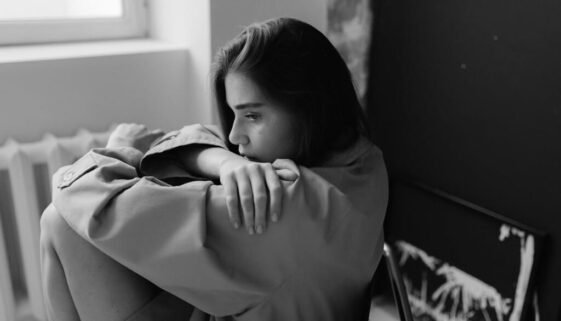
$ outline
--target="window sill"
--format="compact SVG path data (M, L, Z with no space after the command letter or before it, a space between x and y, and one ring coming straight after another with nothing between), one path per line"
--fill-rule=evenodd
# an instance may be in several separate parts
M130 39L132 40L108 41L60 44L49 44L18 46L12 46L0 47L0 64L7 63L14 63L53 60L63 60L68 59L123 55L158 52L175 51L187 50L186 45L182 45L151 39Z

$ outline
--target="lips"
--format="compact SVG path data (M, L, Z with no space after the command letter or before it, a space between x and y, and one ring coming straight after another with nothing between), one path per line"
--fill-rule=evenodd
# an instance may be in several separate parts
M242 153L240 153L240 157L241 156L248 160L253 161L257 161L256 157L252 156L253 155L249 155Z
M242 145L238 146L238 151L239 155L251 161L257 161L258 157L255 156L249 153L248 152L244 146L240 146Z

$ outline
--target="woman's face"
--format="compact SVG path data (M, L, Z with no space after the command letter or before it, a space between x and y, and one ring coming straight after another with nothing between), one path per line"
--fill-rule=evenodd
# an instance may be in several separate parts
M297 132L294 117L278 104L265 96L256 83L242 73L230 72L225 76L225 87L228 106L233 110L235 117L228 139L232 144L237 145L240 154L252 160L262 162L271 162L280 158L295 158L297 147Z

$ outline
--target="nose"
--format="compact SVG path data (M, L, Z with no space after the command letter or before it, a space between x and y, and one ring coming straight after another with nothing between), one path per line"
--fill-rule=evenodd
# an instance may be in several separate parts
M237 120L234 120L231 130L229 134L228 138L230 142L231 143L235 145L246 145L248 142L248 138L246 134L244 133L243 126L241 126Z

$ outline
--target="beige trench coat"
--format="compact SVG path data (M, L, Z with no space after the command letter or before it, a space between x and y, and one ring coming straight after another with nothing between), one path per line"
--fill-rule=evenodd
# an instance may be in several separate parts
M383 224L388 198L387 176L381 150L362 138L344 152L333 155L321 166L313 168L300 167L296 181L284 182L283 207L279 222L270 224L263 235L249 235L245 229L234 229L229 221L222 186L207 180L196 180L174 159L173 150L190 144L205 144L224 147L224 142L211 126L192 125L166 135L144 155L134 148L94 149L72 165L61 169L54 175L53 205L78 234L115 260L196 308L191 320L209 314L201 319L257 321L327 321L356 320L364 308L364 293L382 254L383 238ZM157 300L153 301L154 309L148 306L134 320L157 320ZM189 314L181 318L189 321Z

